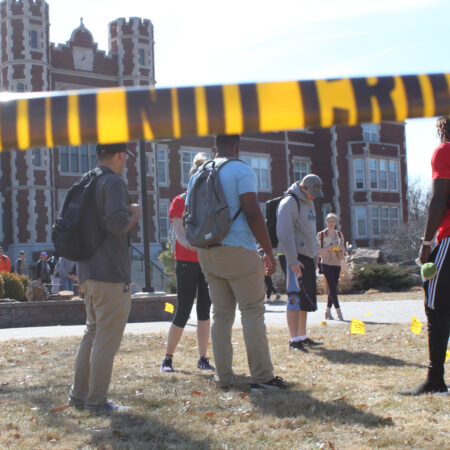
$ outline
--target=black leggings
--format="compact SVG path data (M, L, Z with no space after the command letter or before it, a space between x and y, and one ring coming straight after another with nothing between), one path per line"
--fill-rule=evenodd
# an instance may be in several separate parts
M269 299L272 293L272 292L276 294L277 292L273 285L273 282L271 276L265 275L265 279L266 295Z
M450 332L450 312L447 310L433 310L425 306L425 309L428 321L428 338L430 363L429 368L429 378L434 381L439 382L444 380L444 367Z
M327 307L330 308L334 305L336 309L339 309L340 307L337 294L337 290L341 268L341 266L327 265L322 263L322 270L327 282L329 290L328 295L328 300Z
M176 261L175 272L176 270L178 304L175 316L172 323L180 328L184 328L188 320L192 310L194 299L197 296L197 319L201 321L209 320L210 314L211 302L207 284L198 262L184 261Z

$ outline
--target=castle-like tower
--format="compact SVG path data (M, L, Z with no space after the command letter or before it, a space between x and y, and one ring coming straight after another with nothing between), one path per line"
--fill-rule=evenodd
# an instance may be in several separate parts
M3 90L14 91L42 91L49 90L50 82L50 69L49 64L50 60L49 31L49 6L44 0L4 0L1 4L1 20L0 31L1 47L0 84Z

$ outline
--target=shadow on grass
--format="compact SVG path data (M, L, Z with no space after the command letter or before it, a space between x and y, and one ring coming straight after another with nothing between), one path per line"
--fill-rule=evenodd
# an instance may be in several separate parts
M250 392L249 397L256 408L265 414L275 415L279 418L294 418L303 417L309 420L319 420L329 422L335 422L341 424L359 424L368 427L377 427L392 426L393 422L391 418L386 418L365 410L367 406L356 407L346 403L345 397L328 401L322 401L315 398L310 394L310 391L294 390L289 390L280 392L272 393L266 391L260 392Z
M411 366L409 367L423 368L427 366L415 363L411 363L400 359L368 352L355 352L341 349L339 350L332 350L322 347L314 349L314 352L327 359L329 362L337 364L349 364L373 366L386 367L388 366L395 367Z

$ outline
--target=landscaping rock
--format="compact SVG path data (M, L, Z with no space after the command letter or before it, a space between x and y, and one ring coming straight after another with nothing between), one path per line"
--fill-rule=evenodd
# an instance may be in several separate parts
M28 302L29 301L44 301L48 299L49 294L47 288L41 284L37 281L30 281L28 284L25 296Z
M382 263L383 261L382 251L379 249L362 248L358 248L353 254L349 256L348 260L352 265L373 264L378 263Z

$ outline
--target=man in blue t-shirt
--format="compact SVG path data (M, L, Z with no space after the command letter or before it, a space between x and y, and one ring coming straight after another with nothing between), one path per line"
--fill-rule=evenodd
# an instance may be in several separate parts
M275 262L270 241L262 214L257 201L257 186L255 173L248 165L241 161L231 161L218 172L232 218L241 207L242 211L234 221L228 234L220 243L198 250L198 256L201 267L208 283L213 307L213 321L211 333L216 370L219 386L226 389L232 385L233 377L232 362L233 356L232 339L232 327L235 317L236 303L241 311L241 318L251 377L251 390L270 389L276 390L288 387L280 377L274 377L264 321L264 300L265 296L264 283L264 273L271 275L275 270ZM239 154L239 135L218 135L216 139L215 158L218 162L223 159L237 158ZM256 240L265 251L264 265L256 250ZM191 178L190 188L193 182Z

